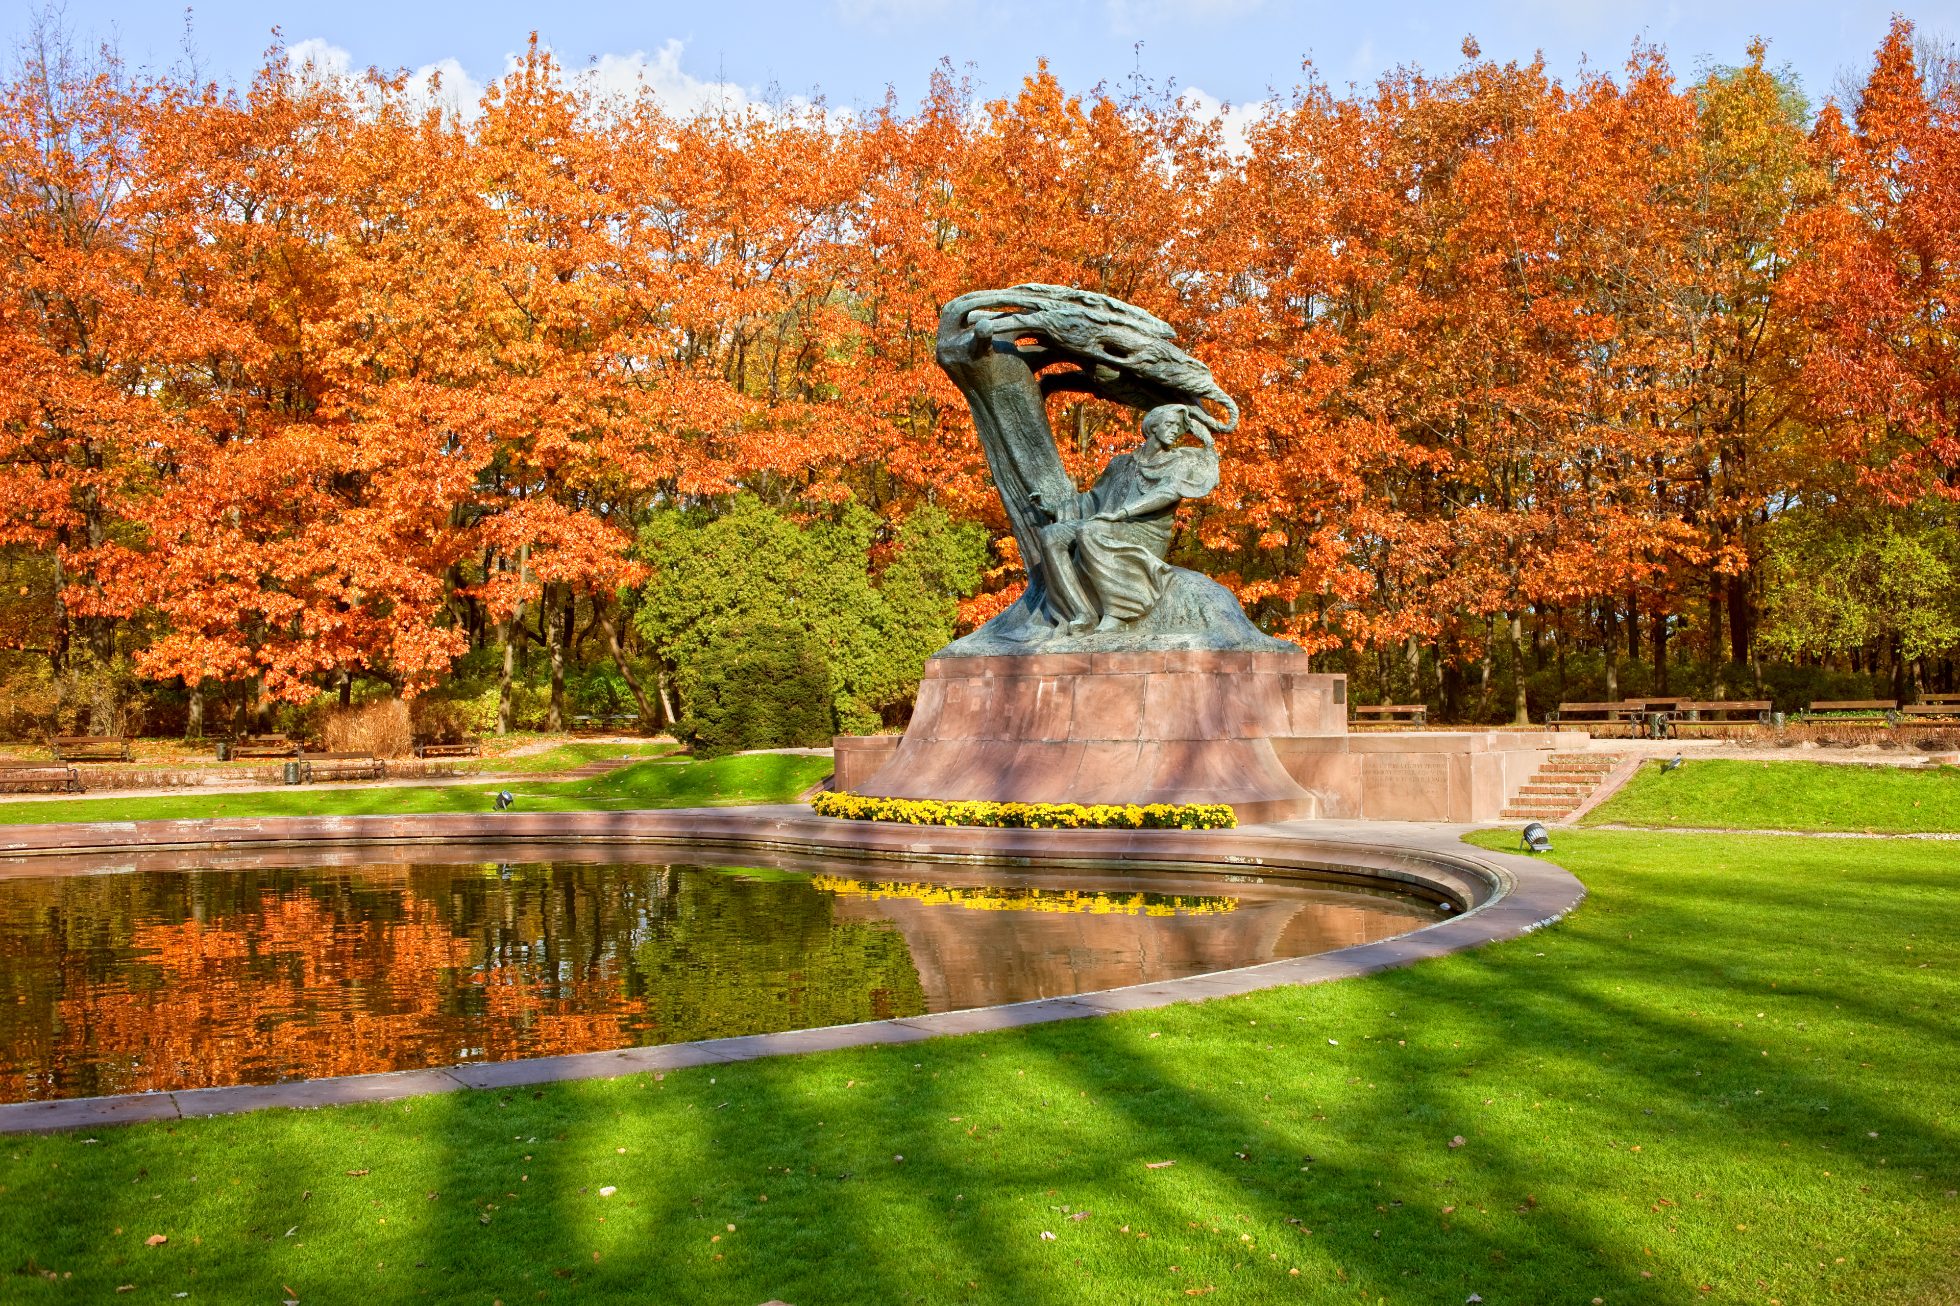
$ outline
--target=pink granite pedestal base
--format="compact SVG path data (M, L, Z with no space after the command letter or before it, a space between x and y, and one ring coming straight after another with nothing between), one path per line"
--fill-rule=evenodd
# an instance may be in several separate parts
M1274 750L1273 739L1345 735L1345 676L1306 672L1302 655L1171 650L1167 652L942 658L928 662L912 720L897 748L883 759L871 741L839 741L838 788L871 796L1062 803L1228 803L1246 823L1318 815L1319 800L1290 776Z

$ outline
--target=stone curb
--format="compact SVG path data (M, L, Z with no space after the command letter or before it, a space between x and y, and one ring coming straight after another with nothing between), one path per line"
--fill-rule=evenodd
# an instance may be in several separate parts
M112 822L11 828L0 832L0 876L101 873L107 856L118 871L183 861L186 851L222 850L217 864L263 864L270 850L442 844L549 846L690 844L794 854L1067 868L1109 865L1229 876L1253 874L1394 887L1456 904L1460 914L1402 936L1306 957L1093 993L857 1024L558 1056L297 1081L0 1105L0 1133L61 1130L252 1111L384 1101L468 1088L495 1089L690 1067L1005 1029L1366 975L1530 932L1567 914L1585 898L1584 886L1557 864L1465 845L1459 835L1475 827L1362 822L1296 821L1224 831L1042 831L877 825L820 818L797 806L592 812Z

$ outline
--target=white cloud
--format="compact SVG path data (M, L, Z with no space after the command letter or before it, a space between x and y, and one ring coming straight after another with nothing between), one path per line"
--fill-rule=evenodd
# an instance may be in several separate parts
M1199 88L1188 88L1179 95L1179 102L1186 112L1197 118L1208 119L1222 115L1220 126L1224 146L1233 158L1242 159L1249 153L1247 130L1269 110L1270 104L1266 101L1227 105L1218 98Z
M682 118L706 110L743 110L757 103L749 90L737 83L699 79L682 67L683 41L670 38L655 53L605 54L580 67L563 67L564 81L587 88L601 101L624 103L644 91L649 91L669 113ZM454 58L446 58L411 71L407 84L417 104L435 105L466 119L475 117L487 83L473 75ZM359 79L352 53L317 37L288 46L288 71L299 80L325 79L350 84ZM504 74L518 67L519 54L506 55Z

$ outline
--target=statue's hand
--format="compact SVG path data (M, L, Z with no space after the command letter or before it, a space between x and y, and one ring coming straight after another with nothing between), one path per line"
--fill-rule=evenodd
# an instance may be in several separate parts
M1118 522L1125 519L1120 512L1113 510L1105 510L1095 514L1092 520L1111 522Z

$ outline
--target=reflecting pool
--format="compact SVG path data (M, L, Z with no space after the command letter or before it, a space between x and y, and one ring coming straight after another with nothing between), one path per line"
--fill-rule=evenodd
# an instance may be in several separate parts
M347 853L291 852L311 865L221 864L156 858L97 874L39 874L18 865L0 877L0 1101L255 1083L600 1050L899 1017L1105 989L1302 956L1404 933L1440 919L1441 908L1414 897L1285 880L1148 873L1030 874L1007 868L780 859L778 866L618 862L608 850L545 850L536 860L456 862L457 849Z

